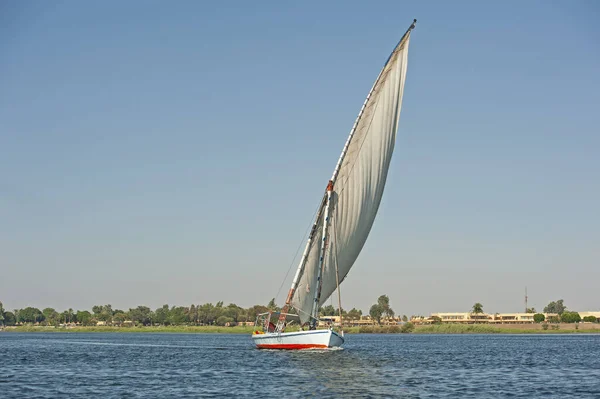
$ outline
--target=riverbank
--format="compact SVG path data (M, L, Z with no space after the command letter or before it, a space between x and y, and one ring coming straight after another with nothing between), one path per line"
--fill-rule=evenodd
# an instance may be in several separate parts
M4 331L9 332L47 332L51 333L56 332L79 333L108 333L112 332L117 333L216 333L221 334L225 333L232 334L250 334L254 331L254 327L248 326L220 327L222 326L151 326L129 327L105 326L89 326L67 327L39 326L13 326L6 327Z
M343 332L351 334L360 333L394 334L399 333L430 334L531 334L600 333L600 323L590 323L574 324L562 323L560 324L549 324L545 330L543 324L508 324L496 325L474 324L465 325L451 324L429 325L416 325L413 329L400 326L378 326L346 327ZM132 327L100 326L59 327L47 326L12 326L4 328L5 332L39 332L96 333L105 333L109 332L120 333L202 333L235 334L251 334L255 328L251 326L222 327L218 326L154 326Z

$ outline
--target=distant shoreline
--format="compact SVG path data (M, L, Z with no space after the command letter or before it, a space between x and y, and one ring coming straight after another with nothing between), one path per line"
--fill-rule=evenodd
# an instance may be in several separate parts
M600 333L600 324L595 323L575 324L560 323L560 324L549 325L545 331L541 324L530 324L496 325L474 324L465 325L451 324L429 325L417 325L409 334L575 334ZM98 326L82 326L69 328L46 326L7 326L1 332L60 333L159 333L242 334L251 334L256 328L249 326L235 326L231 327L209 326L154 326L132 327ZM401 333L399 326L366 326L364 327L348 327L344 329L345 333L354 334L358 333L393 334Z

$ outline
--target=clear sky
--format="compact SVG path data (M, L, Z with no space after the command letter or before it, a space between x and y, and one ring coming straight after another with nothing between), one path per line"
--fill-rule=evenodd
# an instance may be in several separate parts
M119 308L226 301L247 307L275 297L312 216L362 102L392 48L415 17L419 20L411 39L408 73L398 139L382 204L370 238L342 287L342 306L367 309L381 293L389 295L397 314L426 314L437 311L466 311L478 300L488 312L520 311L527 285L531 304L541 310L549 301L562 298L571 310L600 309L600 27L600 2L590 1L246 2L153 1L105 2L3 2L0 6L0 299L9 309L31 305L82 308L108 303ZM290 274L277 298L281 303L292 279Z

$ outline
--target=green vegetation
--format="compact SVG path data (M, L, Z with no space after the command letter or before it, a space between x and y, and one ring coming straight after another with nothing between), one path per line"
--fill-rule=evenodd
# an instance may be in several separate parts
M28 324L42 326L51 326L55 327L74 324L81 327L88 327L103 324L119 327L148 326L227 326L254 321L257 314L267 312L269 308L260 304L247 309L242 308L234 304L224 306L222 301L215 305L209 303L202 305L191 305L187 307L164 305L154 311L146 306L139 306L126 311L112 308L111 304L92 306L92 312L85 310L74 311L70 308L60 313L53 308L48 307L42 310L32 307L27 307L23 309L15 309L14 313L5 311L3 306L0 310L0 325L12 326ZM277 310L273 300L268 304Z
M555 313L561 315L566 310L566 306L564 305L564 301L561 299L555 302L553 301L548 304L544 309L544 313Z
M381 324L381 320L383 316L390 317L394 317L395 313L389 304L389 297L386 295L381 295L378 299L377 303L371 306L369 313L372 319L376 320L378 324Z
M545 320L545 315L540 313L536 313L534 316L534 322L539 323L544 322Z
M74 310L70 308L61 312L49 307L40 310L34 306L7 312L0 301L0 325L11 331L126 332L189 333L251 333L256 327L243 325L247 322L254 322L257 314L280 310L273 298L267 306L256 305L246 309L234 304L225 305L222 301L215 304L192 305L188 307L164 305L154 310L146 306L140 306L127 310L113 309L110 304L93 306L91 310ZM538 325L518 325L504 326L485 324L445 324L439 317L433 316L429 325L416 325L407 321L408 317L402 316L403 324L382 325L384 318L393 317L395 313L391 306L388 295L381 295L370 310L370 315L378 324L344 328L345 333L421 333L452 334L475 333L566 333L585 332L600 333L600 329L578 324L582 319L578 312L568 311L562 300L550 303L544 310L560 313L560 316L550 316L547 321L542 313L534 313L534 320ZM361 319L362 311L354 308L348 312L341 309L345 323ZM340 310L329 305L320 308L320 316L331 316L339 314ZM482 303L475 303L472 309L473 314L483 313ZM599 322L594 316L583 317L584 322ZM292 327L287 331L293 331L299 327ZM558 326L560 322L569 324Z
M362 316L362 310L358 310L354 308L353 308L345 315L344 316L344 320L348 320L346 319L353 320L359 320Z
M408 322L408 323L403 324L399 331L402 333L410 333L414 331L415 329L415 325L412 323Z
M100 332L104 333L108 332L129 333L223 333L246 334L250 334L254 331L254 327L248 326L235 326L231 327L209 326L135 326L129 327L107 326L87 326L67 327L43 326L23 325L9 328L7 331L23 332L66 332L70 333L85 332Z
M322 307L320 310L320 314L324 316L335 316L337 313L336 309L331 305L329 305Z
M56 327L75 324L79 327L88 327L96 326L105 329L109 326L120 328L119 331L126 331L126 328L146 326L161 328L160 331L167 331L163 328L178 326L173 330L180 331L181 326L186 332L188 328L199 326L204 327L215 326L231 328L241 323L254 322L258 314L270 311L278 311L282 308L277 306L273 297L267 306L257 305L245 309L235 304L224 305L222 301L215 304L209 303L198 305L193 304L188 307L164 305L154 310L146 306L140 306L126 310L114 309L110 304L93 306L91 311L67 309L61 313L52 308L48 307L42 310L32 307L21 309L15 309L14 313L5 311L0 302L0 326L31 325L45 327L49 326ZM354 308L349 312L342 311L345 320L357 320L361 318L363 312ZM320 309L320 316L330 316L339 314L339 310L330 305ZM90 331L89 327L81 330ZM388 299L387 308L390 312ZM98 326L98 324L105 324L105 326Z
M483 313L483 305L480 303L475 303L472 308L472 313L475 314L479 314Z
M568 323L577 323L582 320L579 314L580 313L569 311L564 311L560 317L561 321L561 322Z

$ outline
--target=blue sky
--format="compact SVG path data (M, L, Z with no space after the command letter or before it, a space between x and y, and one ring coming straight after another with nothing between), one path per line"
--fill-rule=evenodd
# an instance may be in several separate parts
M9 309L26 305L83 308L108 302L119 308L226 301L245 306L267 302L278 290L306 229L361 104L393 46L415 17L419 20L411 40L407 81L396 149L381 208L368 242L342 288L343 306L367 309L381 293L388 294L397 313L422 314L438 311L466 311L478 300L488 312L522 310L524 286L528 287L530 304L540 309L551 300L563 298L568 307L577 310L599 309L600 253L600 51L599 4L591 1L421 2L174 2L14 2L0 5L0 298ZM289 275L277 299L281 301L290 283Z

